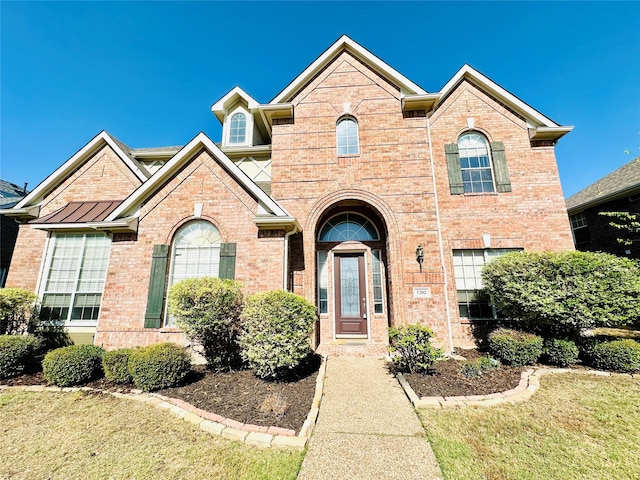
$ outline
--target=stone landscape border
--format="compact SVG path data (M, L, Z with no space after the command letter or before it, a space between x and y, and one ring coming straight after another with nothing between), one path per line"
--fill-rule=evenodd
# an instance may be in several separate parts
M635 379L640 379L640 374L633 374L615 373L593 370L562 368L530 368L522 372L519 384L514 388L506 391L484 395L458 396L440 396L418 397L401 373L397 373L397 379L415 408L456 408L479 407L490 407L505 404L515 404L524 402L530 399L540 386L540 377L547 374L575 373L614 377L623 377Z
M316 424L323 392L325 380L327 357L323 356L316 380L315 392L310 411L298 435L292 430L270 426L270 427L246 424L197 408L182 400L153 393L145 393L140 390L133 390L129 393L114 392L86 387L63 387L38 385L32 386L14 386L0 385L0 391L53 392L76 392L80 391L104 393L116 397L145 403L166 411L185 421L196 425L203 431L260 448L270 448L294 450L304 450Z

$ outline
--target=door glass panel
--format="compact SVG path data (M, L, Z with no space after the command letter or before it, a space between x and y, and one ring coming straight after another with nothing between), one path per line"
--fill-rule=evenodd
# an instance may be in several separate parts
M359 317L360 313L359 271L358 264L358 257L341 257L340 260L341 316L344 317Z

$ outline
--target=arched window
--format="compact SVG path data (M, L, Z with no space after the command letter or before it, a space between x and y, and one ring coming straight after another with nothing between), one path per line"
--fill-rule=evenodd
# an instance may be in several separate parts
M318 241L325 242L362 241L379 240L379 235L374 225L367 219L361 215L354 213L343 213L335 216L328 220L322 227L318 236Z
M495 192L489 145L485 137L479 133L473 132L469 132L460 136L458 140L458 148L463 187L465 192Z
M229 144L241 144L245 143L246 139L246 125L247 121L245 113L236 113L231 117L229 135Z
M178 282L188 278L219 277L221 237L217 228L208 221L197 220L188 223L179 229L175 235L172 248L169 281L169 288ZM168 315L166 325L173 325L174 319Z
M353 117L347 116L339 119L336 127L337 145L337 155L354 155L359 153L358 124L356 120Z

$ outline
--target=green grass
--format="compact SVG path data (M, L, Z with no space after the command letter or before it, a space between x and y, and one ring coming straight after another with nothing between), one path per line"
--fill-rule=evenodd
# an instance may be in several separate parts
M0 395L0 479L113 479L295 479L303 458L303 453L267 449L261 450L204 433L195 426L151 406L106 395L88 394L84 392L59 393L5 392Z
M640 477L640 380L621 377L601 377L577 374L559 374L542 377L542 386L527 403L482 409L444 410L420 410L421 418L446 480L501 479L527 480L636 479Z

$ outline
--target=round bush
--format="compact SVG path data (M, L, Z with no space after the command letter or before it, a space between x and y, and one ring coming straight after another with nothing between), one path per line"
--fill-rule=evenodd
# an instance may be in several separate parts
M110 351L108 351L103 355L102 364L105 376L110 381L121 384L132 383L133 379L129 371L129 358L134 349L123 348Z
M35 337L20 335L0 335L0 379L16 376L22 373L29 362L33 361L33 357L39 347L40 343Z
M640 371L640 343L630 339L621 339L623 340L606 341L595 345L590 352L590 359L593 367L600 369L622 372L636 372Z
M244 330L240 340L243 357L255 371L258 377L274 379L286 377L294 373L311 354L310 336L316 319L316 308L301 297L292 293L280 290L257 294L249 297L242 315Z
M489 348L493 355L503 363L514 366L520 366L529 365L537 362L542 353L543 343L543 339L536 335L529 333L504 328L500 328L490 333L488 337Z
M433 336L433 332L429 327L419 324L411 324L411 325L400 327L390 327L388 330L390 341L389 351L398 353L391 358L395 366L402 372L417 373L427 372L442 355L442 350L434 347L429 341Z
M572 340L554 339L548 339L544 341L543 352L543 359L547 364L565 367L575 364L578 358L579 350L576 344Z
M51 383L63 387L77 385L98 377L102 375L102 358L104 351L101 347L90 345L73 345L53 350L47 353L43 361L43 373L46 380Z
M145 391L156 390L177 385L189 373L191 366L190 355L185 348L173 343L167 342L136 349L129 355L129 371L136 386Z

